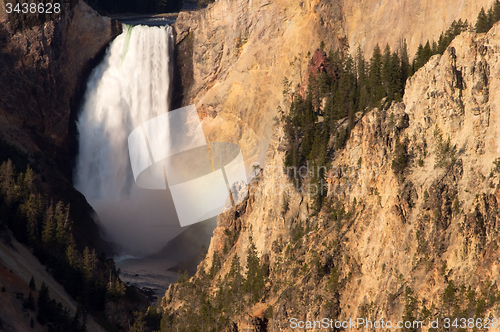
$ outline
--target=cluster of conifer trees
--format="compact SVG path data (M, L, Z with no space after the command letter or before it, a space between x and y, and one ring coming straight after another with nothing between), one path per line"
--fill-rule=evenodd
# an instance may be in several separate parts
M91 312L95 313L104 312L106 297L115 298L124 295L124 285L120 283L113 265L107 262L104 255L98 256L95 251L86 247L82 250L78 250L72 232L72 223L70 217L70 207L60 202L55 204L51 201L46 201L37 189L35 184L37 176L28 165L25 172L18 172L10 159L0 165L0 227L8 226L15 236L17 240L31 247L36 257L49 268L55 279L64 286L66 290L73 298L78 300L82 312ZM48 322L53 330L64 330L70 322L68 313L59 305L55 304L48 299L48 289L45 298L41 288L40 293L38 319L41 324Z
M442 33L438 41L419 46L413 61L410 62L405 41L396 52L392 52L388 44L382 51L377 44L369 61L365 60L363 53L359 49L354 59L346 52L338 51L329 53L327 69L310 75L306 96L294 95L290 108L289 115L284 118L285 134L289 143L284 166L298 168L307 164L311 166L324 166L328 164L336 150L343 148L357 119L356 112L365 112L375 107L387 109L393 101L401 102L407 78L428 62L433 55L443 54L455 37L470 28L468 22L460 20L453 22L446 32ZM486 16L488 30L494 22L500 20L500 0L497 0ZM310 179L312 184L319 185L325 180L326 174L322 169ZM316 208L320 209L326 192L320 191L316 198ZM286 78L284 84L284 96L289 94L290 84ZM479 18L475 28L479 31L483 29L483 19ZM319 48L325 47L323 42Z
M216 286L216 292L212 296L208 291L210 287L210 281L214 279L220 269L223 257L216 253L209 273L205 273L203 269L191 282L187 275L178 280L178 288L184 301L182 309L182 316L168 311L162 312L161 331L177 331L181 332L200 331L222 331L232 328L230 318L235 314L241 313L247 308L260 301L265 294L265 285L269 272L269 266L259 258L254 243L251 241L247 249L247 259L246 270L241 265L237 254L233 255L230 269L223 279L219 276Z
M305 98L295 95L291 104L289 115L284 118L285 133L289 144L284 166L298 168L307 164L318 166L327 165L335 150L341 149L345 144L356 121L356 113L365 112L374 107L388 107L394 101L401 101L404 91L405 82L409 76L413 74L413 67L410 63L405 41L397 52L392 52L388 44L382 51L377 44L368 63L360 49L354 59L346 52L338 51L328 54L328 65L326 70L309 77L309 83ZM323 169L310 180L319 185L325 180L326 175ZM321 208L321 203L327 192L322 191L316 196L317 208ZM324 117L322 122L318 121L319 116Z
M439 38L438 42L433 41L432 43L428 41L423 47L421 43L419 46L413 62L413 68L414 72L425 65L433 55L440 54L442 55L454 39L457 36L463 32L469 30L469 25L466 19L465 23L461 20L457 21L453 21L453 22L446 32L442 33Z
M369 61L365 60L363 53L359 49L354 59L346 52L329 52L326 70L310 76L305 97L295 94L292 99L289 115L284 117L284 127L289 146L286 153L285 167L312 166L328 165L335 151L344 147L352 129L361 114L375 107L387 109L393 101L401 101L407 79L428 62L433 55L443 54L455 37L470 28L468 21L454 21L446 32L442 33L438 41L419 46L413 61L409 59L406 42L394 53L388 45L382 51L377 44ZM187 273L181 275L176 286L178 294L184 301L184 306L174 312L150 310L138 320L145 329L145 321L161 314L161 331L217 331L234 328L230 319L262 299L269 290L263 289L269 276L269 267L264 256L259 259L254 243L249 243L246 270L242 267L236 254L232 257L231 268L224 278L218 277L215 293L211 293L211 282L217 275L232 244L219 253L215 253L210 271L206 273L202 269L191 281ZM397 139L392 167L393 171L400 175L407 165L406 141ZM334 203L325 204L337 226L343 218L350 219L351 215L338 205L334 209ZM296 243L307 231L299 224L291 230L292 243L287 247L285 256L294 260L290 245ZM500 0L497 0L487 15L482 11L488 23L486 32L500 17ZM337 269L332 267L327 284L329 291L338 295L339 282ZM324 302L334 317L338 314L338 298ZM315 269L315 276L323 277L325 272L318 257L310 267ZM327 174L319 172L309 180L314 183L322 180ZM325 196L316 195L316 206L318 210L322 207ZM285 78L283 95L288 96L290 92L290 82ZM476 31L485 32L482 24L483 19L477 18ZM265 315L272 317L272 308L268 308ZM308 265L304 264L301 270L308 270ZM281 296L286 299L286 289Z
M481 33L488 32L494 24L500 21L500 0L496 0L492 7L486 13L483 7L477 17L477 21L475 27L477 33Z

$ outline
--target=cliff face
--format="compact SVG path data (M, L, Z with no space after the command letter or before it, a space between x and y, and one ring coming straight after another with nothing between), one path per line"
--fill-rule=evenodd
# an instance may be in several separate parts
M181 12L175 25L177 48L178 75L175 107L194 103L205 120L203 124L209 139L231 141L241 145L248 166L257 160L262 163L271 133L270 128L274 117L286 107L281 99L284 77L295 84L302 82L310 56L324 40L327 51L347 46L353 55L359 46L369 58L376 44L383 46L387 43L396 51L403 40L407 40L410 55L414 55L419 44L438 39L454 20L462 19L474 24L481 7L489 8L495 0L467 1L350 1L331 1L317 0L295 1L243 1L219 0L201 12Z
M358 45L367 55L371 56L374 47L378 43L383 47L387 42L393 49L398 49L402 41L406 38L410 54L414 55L419 44L424 45L427 40L438 40L441 33L448 29L452 22L459 19L466 20L473 25L482 6L487 10L493 4L495 0L486 0L468 1L464 0L416 1L404 0L400 1L380 0L344 0L343 5L344 18L343 27L352 51L356 51Z
M308 180L304 180L304 192L297 192L282 171L286 143L281 125L275 125L266 160L266 168L252 183L252 195L235 210L220 216L206 259L199 266L197 275L190 281L193 285L203 285L207 274L212 276L205 289L217 299L234 282L231 276L232 259L236 253L244 268L250 241L254 242L267 275L262 298L255 304L243 304L243 310L227 314L239 329L290 331L290 319L319 320L325 317L341 320L363 317L373 320L424 320L446 317L496 317L500 314L498 303L498 273L500 258L498 250L500 180L499 101L500 44L498 37L500 26L496 25L488 34L465 33L455 39L443 56L435 56L407 82L403 103L395 103L387 110L374 109L358 119L345 148L336 152L328 178L328 199L319 212L312 210L313 195L308 195ZM187 289L185 282L171 285L163 302L164 307L173 312L185 304ZM394 167L393 161L404 157L404 169Z
M71 185L71 155L76 152L74 124L72 121L76 115L87 77L94 63L110 41L120 32L120 26L112 20L100 16L81 0L62 5L61 14L45 21L30 15L23 16L6 13L6 2L0 3L0 65L1 69L0 82L0 126L1 158L13 158L13 154L6 153L7 146L14 146L21 158L18 167L25 167L28 162L44 179L42 191L56 202L62 200L71 204L77 239L83 239L82 244L104 249L100 241L98 228L90 217L92 210L83 197Z
M2 139L32 154L38 151L57 161L61 161L68 156L68 142L71 110L77 106L78 93L85 81L85 73L91 69L92 61L120 31L118 24L99 15L81 0L72 7L63 5L62 14L39 25L25 26L18 21L23 19L6 13L5 2L0 3L0 23L2 38L2 46L1 50L3 74L0 83L2 87L0 98L0 124ZM24 19L29 23L29 15Z
M265 0L245 1L219 0L203 11L180 13L175 28L177 42L181 52L178 56L180 72L184 82L183 90L183 104L196 104L199 112L205 117L203 125L209 140L229 141L240 144L248 165L258 160L262 162L271 134L270 128L279 108L285 108L282 102L283 80L286 76L293 81L298 82L300 73L307 65L308 57L307 52L315 50L320 44L321 40L327 40L332 47L339 47L340 8L338 1L321 1L317 0L297 1L269 1Z

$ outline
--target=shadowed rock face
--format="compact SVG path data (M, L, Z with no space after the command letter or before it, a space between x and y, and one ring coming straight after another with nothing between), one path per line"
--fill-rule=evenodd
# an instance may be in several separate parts
M82 244L100 247L99 242L98 228L89 216L92 210L83 196L73 189L71 182L71 156L75 153L76 141L73 120L76 116L88 74L110 41L121 32L121 26L108 18L101 17L82 1L75 1L70 5L62 8L61 14L57 17L34 20L29 17L16 17L7 15L4 1L0 5L0 116L0 139L17 148L20 154L25 156L18 166L25 167L28 161L43 178L44 183L42 191L55 201L62 200L71 203L76 231L83 240Z
M121 30L117 23L100 16L81 0L73 7L63 8L60 16L31 27L27 24L24 28L20 28L19 18L10 17L6 14L5 5L1 3L0 27L4 43L0 50L5 73L1 79L0 127L2 139L14 144L29 153L40 152L61 163L68 155L68 133L71 112L77 110L79 94L85 82L86 74L90 71L93 59L104 50L107 45ZM66 162L66 169L62 168L69 176L69 163Z

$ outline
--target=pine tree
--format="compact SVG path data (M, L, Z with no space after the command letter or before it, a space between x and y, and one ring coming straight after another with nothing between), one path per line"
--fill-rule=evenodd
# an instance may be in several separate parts
M424 65L424 61L423 48L422 44L419 44L414 60L413 65L413 70L414 74L416 72Z
M5 202L10 205L14 198L15 194L15 190L14 171L14 167L11 160L9 159L0 165L0 192L3 192Z
M33 276L32 276L29 283L29 288L34 291L36 290L36 284Z
M401 60L397 53L392 53L391 58L389 72L389 85L388 94L391 100L396 100L394 101L400 102L403 96Z
M488 31L489 31L495 22L494 21L494 15L493 8L490 8L488 11L487 15L488 23Z
M481 10L479 14L478 13L477 21L475 27L477 33L483 33L488 32L491 27L489 24L487 15L486 14L483 7Z
M98 259L95 248L92 249L91 260L91 267L93 271L95 269L97 265Z
M30 166L28 165L23 181L25 189L27 190L27 193L32 193L34 190L34 181L36 176Z
M391 79L391 50L389 44L386 44L386 46L384 50L382 64L382 73L383 83L385 90L385 95L389 96L389 100L391 98L389 88L390 83Z
M56 240L59 246L63 248L68 245L68 241L71 233L71 223L69 217L70 205L68 204L65 208L62 202L58 202L55 207L54 216L56 224Z
M135 315L135 321L133 325L130 330L132 332L144 332L148 331L145 320L144 314L141 312L136 312Z
M395 174L400 175L403 173L408 164L407 147L405 143L401 143L399 139L400 138L397 138L395 147L394 151L394 155L391 166Z
M364 112L367 105L368 105L369 99L368 89L367 84L368 86L367 68L367 64L365 60L364 55L360 47L358 46L356 57L357 81L357 96L358 104L357 111Z
M500 20L500 0L496 0L493 6L493 24L499 22Z
M25 309L29 309L33 311L37 310L36 309L35 300L31 291L30 292L28 298L24 300L23 305L23 306Z
M428 40L425 45L423 50L423 54L424 64L428 62L428 61L432 56L433 55L432 48L431 48L429 40Z
M406 39L405 39L402 44L400 49L401 61L401 85L403 89L404 89L407 79L414 73L412 73L410 64L408 51Z
M319 96L321 98L325 96L326 94L330 92L331 80L331 79L327 72L323 71L320 74L318 82L318 86Z
M49 317L48 317L50 313L50 299L49 290L45 283L42 283L39 293L38 298L38 320L41 324L45 324L45 323Z
M448 46L447 38L446 38L444 33L441 33L441 34L438 41L437 52L442 55L445 51Z
M264 279L260 265L260 260L257 254L257 250L251 238L250 243L247 252L247 270L245 283L243 285L243 291L250 294L250 299L251 303L257 302L260 298L260 294L264 287Z
M46 249L47 249L52 246L52 244L55 238L54 212L52 203L51 203L46 211L45 215L43 228L42 235L42 242L45 248Z
M27 224L28 240L33 244L35 243L38 235L38 221L41 208L39 202L40 196L35 194L31 193L28 199L22 205L21 203L20 209L22 213L26 218Z
M370 68L369 73L371 101L372 105L374 105L380 101L384 96L384 89L382 83L382 54L378 43L374 49L372 57L370 61Z
M235 253L232 260L230 270L227 274L226 279L229 283L232 302L238 302L239 305L238 310L239 312L241 309L241 298L240 300L241 292L243 287L243 283L245 282L244 278L242 274L242 269L238 255Z
M438 54L439 53L438 50L438 46L436 42L434 40L432 43L431 49L432 55Z
M78 259L74 245L68 245L66 249L66 259L69 265L74 268L77 269L78 267Z
M83 254L83 272L84 276L87 280L91 280L93 271L92 264L92 256L88 247L85 247Z

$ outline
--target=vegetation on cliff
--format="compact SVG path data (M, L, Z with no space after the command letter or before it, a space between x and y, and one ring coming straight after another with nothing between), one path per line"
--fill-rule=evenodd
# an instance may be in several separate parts
M487 32L491 29L494 24L500 21L500 1L496 0L492 7L488 10L487 14L483 7L478 15L476 24L475 29L477 33L483 33Z
M0 228L7 227L12 231L18 241L30 247L40 262L48 267L54 277L74 299L78 300L80 310L75 318L70 318L68 312L59 304L49 298L48 290L43 284L40 293L38 303L38 321L42 324L48 323L54 331L76 331L83 330L85 325L83 317L87 312L101 317L104 313L106 301L115 301L126 295L127 290L119 279L112 260L107 259L105 253L98 255L94 249L83 248L76 243L73 234L70 207L61 201L56 203L43 197L38 188L44 184L28 164L24 172L19 172L9 158L0 165ZM29 287L36 288L34 280ZM128 296L132 296L134 291L130 290ZM32 305L26 305L29 307L34 309Z
M408 63L408 75L426 63L435 53L446 56L433 58L440 71L420 71L410 86L424 86L412 98L429 99L427 120L416 110L399 103L406 82L393 79L401 76L402 52L375 50L369 62L353 59L341 52L329 54L327 65L310 77L304 95L294 94L289 115L284 118L285 141L272 151L277 157L282 150L286 155L285 166L305 166L308 161L331 167L331 162L352 162L352 155L358 159L357 168L370 164L383 167L385 181L368 180L369 191L355 197L333 195L321 197L321 205L304 195L293 202L293 194L281 196L282 206L268 196L256 204L251 196L237 210L219 218L218 231L214 233L217 243L211 246L213 255L209 263L200 265L197 275L190 279L186 277L170 287L160 306L164 330L178 328L180 332L188 323L194 328L213 331L241 329L250 326L256 330L289 329L289 317L344 318L353 313L375 320L383 313L409 321L420 320L450 319L450 328L462 325L461 317L483 323L499 311L500 293L495 281L488 278L466 278L461 266L475 257L489 257L497 248L498 184L496 160L492 171L489 192L480 193L466 205L463 198L471 187L487 189L462 174L469 152L479 159L485 152L473 152L474 146L459 147L453 143L456 127L444 135L434 121L467 127L462 94L471 93L478 105L489 98L487 84L475 80L472 93L464 84L454 84L458 77L456 66L457 49L448 46L456 36L470 27L466 22L454 22L435 45L422 46L412 64ZM236 252L243 247L251 248L250 235L253 226L265 231L260 265L264 280L263 292L254 296L241 290L239 299L227 295L227 303L214 307L218 297L240 287L242 279L248 278L250 267L243 268ZM489 69L488 63L482 59L468 59L471 73ZM474 119L489 111L489 106L474 108ZM333 181L358 181L347 174L339 174ZM391 77L389 61L383 62L385 58L398 66ZM446 113L453 109L461 112L458 119ZM285 81L285 97L290 93L290 83ZM271 243L269 233L273 233L277 239ZM433 76L440 86L430 84ZM495 270L489 262L482 267ZM451 103L456 95L461 103ZM481 149L479 138L473 142ZM402 271L394 261L405 267ZM254 212L267 208L265 213ZM241 310L238 303L246 304ZM362 284L373 283L373 287Z
M306 161L317 166L325 166L330 162L336 150L343 148L357 119L356 112L363 113L375 107L388 108L393 101L400 101L404 93L404 85L412 71L405 42L398 52L392 52L388 44L383 51L377 46L374 50L371 58L368 63L359 49L355 60L347 52L337 51L329 53L325 67L309 76L309 82L305 99L298 94L293 96L289 114L284 119L285 134L289 143L284 166L296 169L306 165ZM323 195L318 195L317 202L320 209ZM285 80L285 93L287 93L287 81ZM319 178L324 178L327 174L320 174ZM319 121L317 117L322 117L324 121Z

